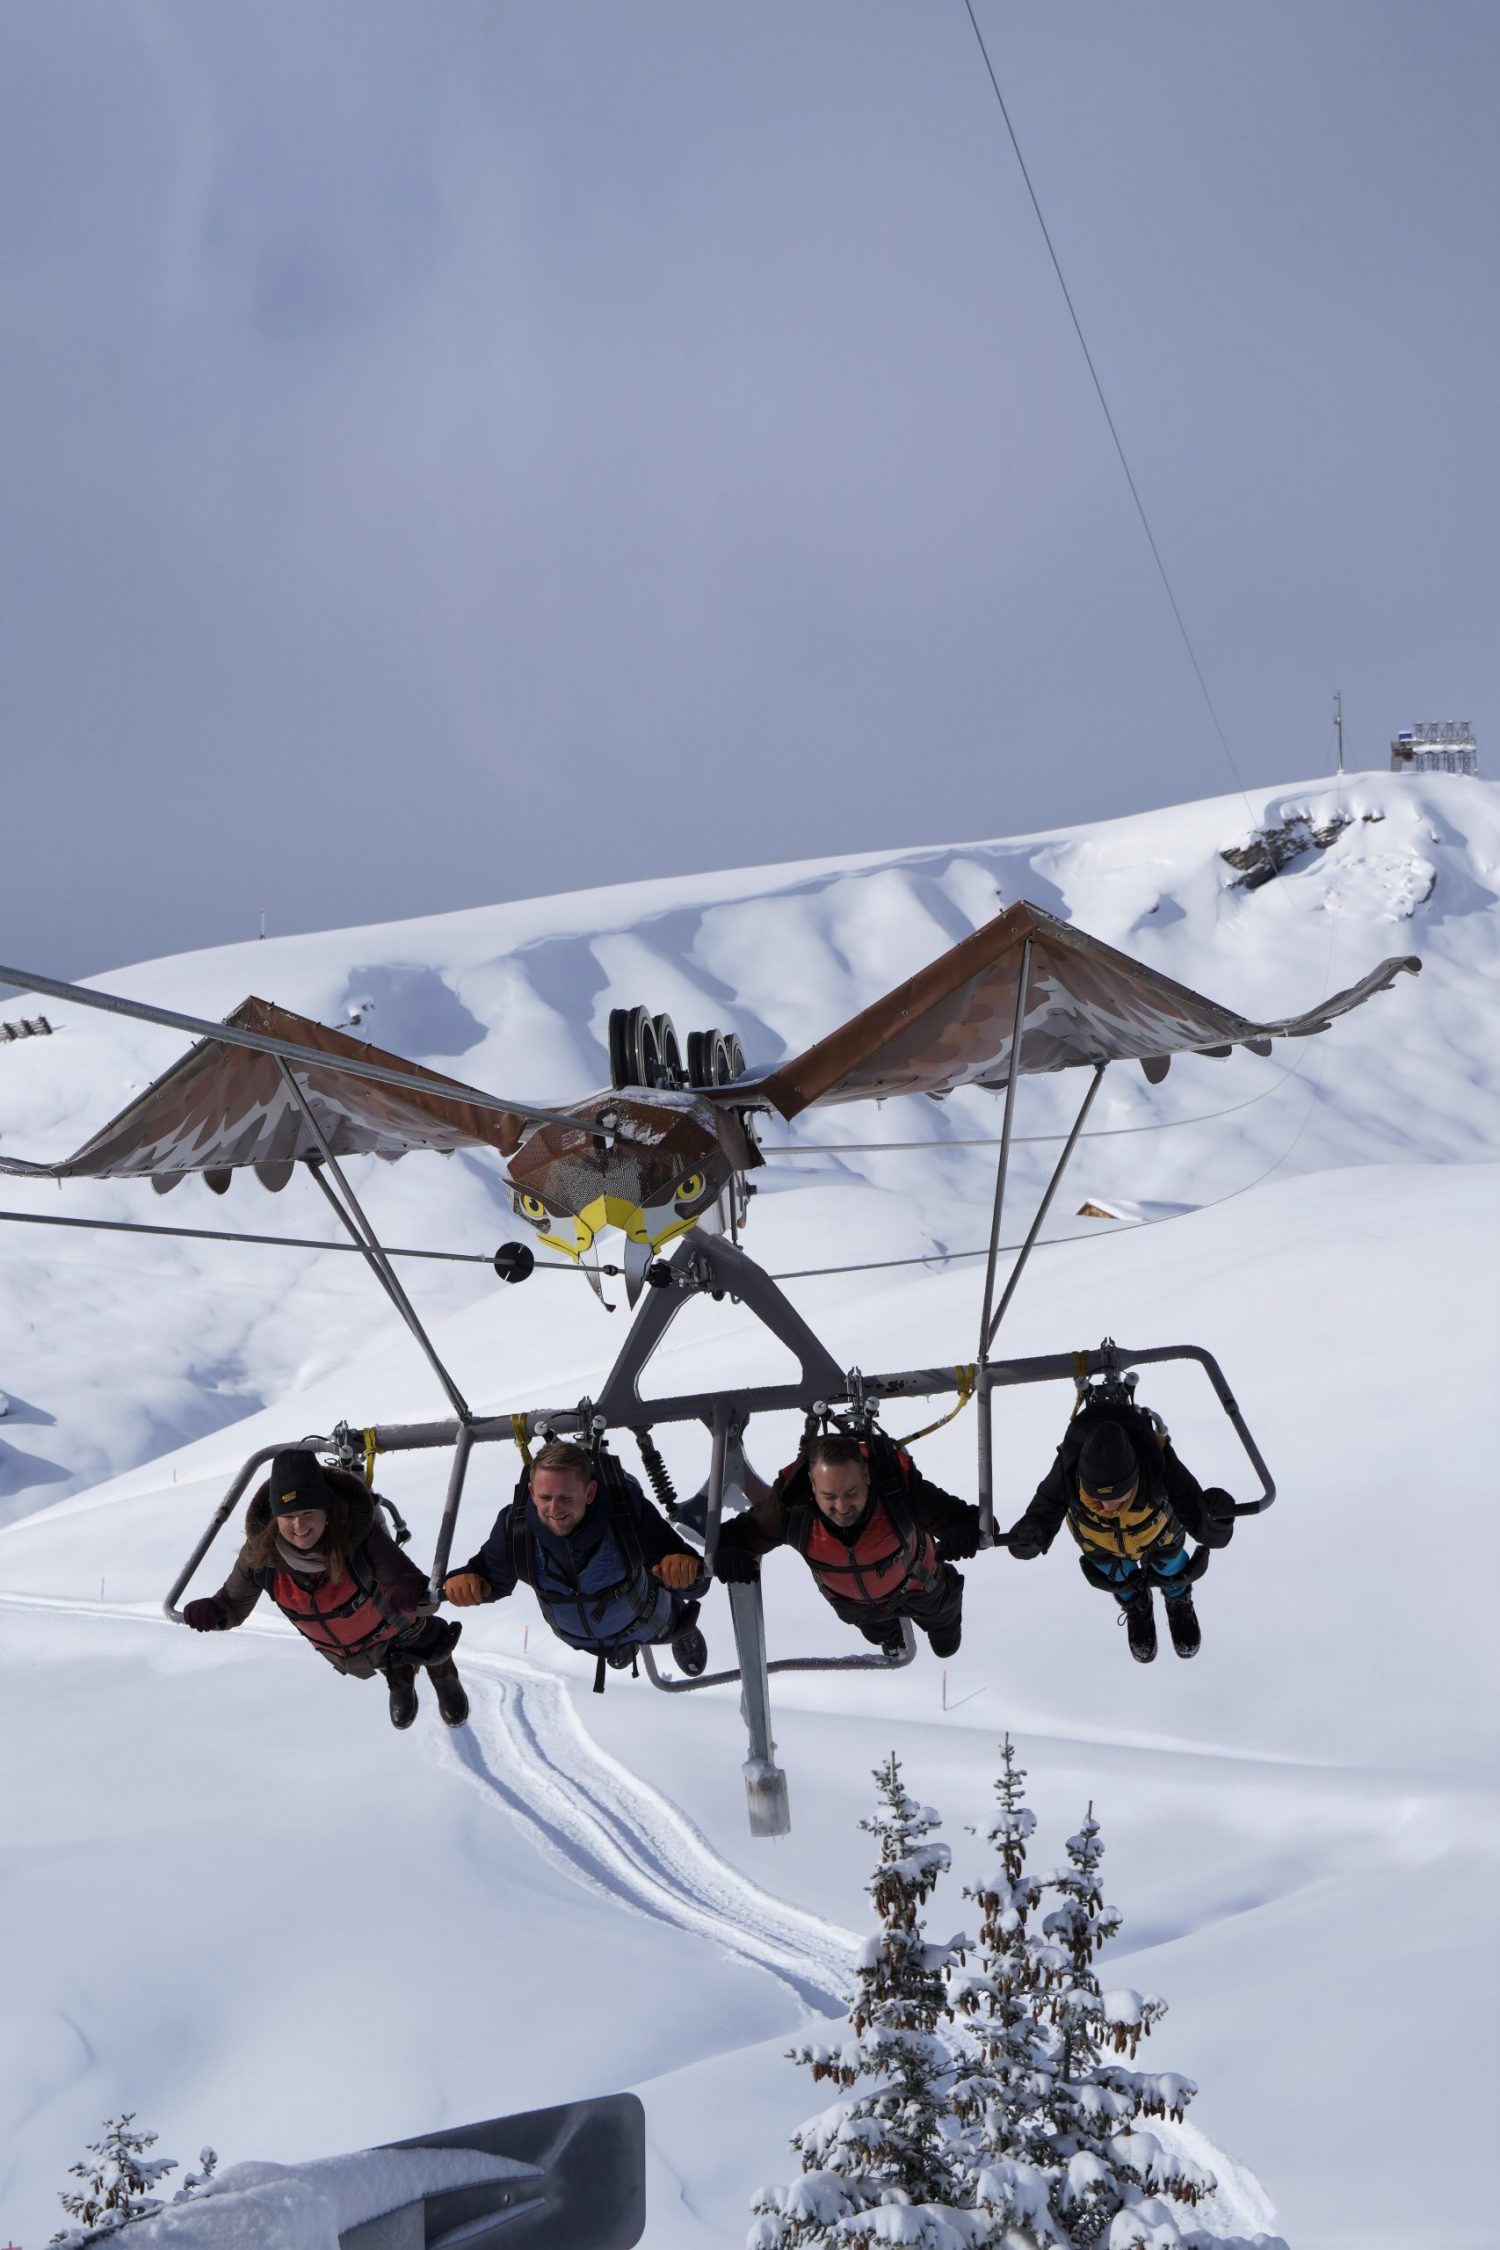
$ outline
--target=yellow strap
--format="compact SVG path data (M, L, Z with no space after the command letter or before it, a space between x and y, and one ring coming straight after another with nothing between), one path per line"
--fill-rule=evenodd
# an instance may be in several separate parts
M529 1467L532 1461L527 1418L523 1413L512 1414L511 1420L513 1436L524 1463Z
M1076 1385L1081 1386L1087 1381L1087 1353L1082 1350L1075 1350L1073 1354L1073 1371ZM1089 1394L1086 1388L1076 1387L1074 1402L1069 1417L1070 1421L1075 1417Z
M977 1363L958 1366L955 1370L957 1381L957 1399L953 1407L937 1419L920 1429L894 1442L902 1449L943 1427L960 1413L974 1392L977 1376Z
M364 1475L367 1486L373 1488L374 1468L378 1450L375 1430L372 1426L363 1432L365 1452L364 1467Z

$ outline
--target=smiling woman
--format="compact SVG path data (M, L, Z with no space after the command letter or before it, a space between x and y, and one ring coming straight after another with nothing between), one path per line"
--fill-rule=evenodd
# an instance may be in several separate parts
M468 1717L468 1702L451 1655L462 1627L433 1617L426 1580L383 1529L377 1513L378 1497L347 1469L322 1466L313 1451L296 1447L274 1455L265 1482L252 1497L246 1515L246 1538L228 1578L216 1594L188 1602L181 1618L194 1633L223 1632L244 1624L264 1592L301 1635L341 1674L363 1679L382 1674L387 1683L391 1722L401 1730L417 1717L416 1670L426 1667L445 1724L460 1726Z

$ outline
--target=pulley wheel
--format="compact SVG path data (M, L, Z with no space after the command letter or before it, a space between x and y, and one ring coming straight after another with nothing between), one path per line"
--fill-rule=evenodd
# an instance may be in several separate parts
M611 1010L609 1022L609 1043L612 1086L617 1090L632 1087L651 1089L676 1087L682 1083L683 1071L680 1044L670 1015L652 1016L644 1006Z
M744 1073L746 1065L742 1046L736 1034L726 1034L716 1027L708 1030L689 1034L687 1055L689 1083L696 1087L726 1086Z
M657 1051L657 1075L647 1082L655 1087L674 1088L683 1084L683 1065L680 1045L672 1018L667 1014L661 1014L652 1019Z
M643 1074L643 1031L649 1029L651 1021L645 1007L638 1006L631 1008L616 1008L609 1013L609 1049L612 1086L616 1089L650 1084Z

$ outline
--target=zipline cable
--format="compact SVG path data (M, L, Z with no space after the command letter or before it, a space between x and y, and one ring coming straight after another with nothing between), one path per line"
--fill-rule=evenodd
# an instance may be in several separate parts
M1254 1178L1218 1197L1186 1210L1163 1213L1158 1218L1134 1221L1122 1231L1129 1234L1213 1210L1262 1185L1287 1161L1306 1129L1320 1090L1320 1081L1309 1086L1309 1102L1291 1140L1278 1156ZM968 1259L989 1257L987 1246L954 1252L933 1251L924 1255L778 1272L770 1276L775 1282L913 1266L939 1266ZM1037 1250L1090 1240L1088 1236L1045 1237L1034 1245ZM1021 1243L1001 1244L1001 1251L1019 1250Z
M958 1137L940 1140L885 1141L876 1143L761 1145L761 1153L768 1158L945 1150L957 1148L998 1148L998 1137ZM1215 1121L1258 1104L1289 1082L1305 1078L1303 1070L1281 1071L1276 1083L1235 1104L1188 1118L1159 1120L1132 1126L1099 1129L1079 1135L1082 1140L1156 1132ZM1012 1145L1051 1145L1068 1139L1066 1131L1049 1134L1013 1135Z
M1235 783L1253 824L1254 813L1148 518L1048 228L971 1L965 0L965 7L1063 297L1154 560L1205 703Z
M354 1242L213 1230L5 1210L0 1210L0 1222L146 1235L160 1237L363 1254ZM449 1262L472 1263L493 1267L493 1254L382 1246L387 1256ZM581 1269L555 1261L535 1261L533 1272L555 1271L572 1274Z

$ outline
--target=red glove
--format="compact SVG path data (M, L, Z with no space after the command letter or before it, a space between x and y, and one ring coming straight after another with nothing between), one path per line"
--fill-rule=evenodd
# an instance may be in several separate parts
M194 1599L187 1604L182 1613L184 1622L194 1631L205 1632L225 1629L227 1622L226 1615L219 1601L213 1597Z

